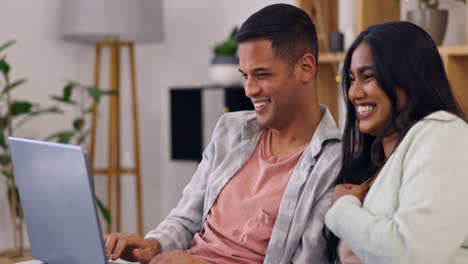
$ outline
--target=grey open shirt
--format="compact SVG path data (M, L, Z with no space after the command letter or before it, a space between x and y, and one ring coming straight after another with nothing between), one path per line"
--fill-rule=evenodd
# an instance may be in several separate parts
M326 243L322 235L325 214L330 205L331 193L331 187L340 167L341 153L341 134L327 108L321 105L323 117L312 138L311 142L302 155L292 174L284 192L263 263L328 263L325 254ZM255 113L251 111L224 114L215 127L211 141L203 153L203 158L191 180L184 189L182 197L178 204L161 224L147 234L145 238L157 238L161 244L163 252L171 250L186 249L191 248L194 235L198 232L203 232L203 224L212 206L225 185L240 169L250 157L257 145L263 130L256 122Z

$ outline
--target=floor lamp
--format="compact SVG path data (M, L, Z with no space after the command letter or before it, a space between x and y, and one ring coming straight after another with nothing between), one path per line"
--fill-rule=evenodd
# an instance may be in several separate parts
M111 213L115 229L108 223L106 233L121 231L121 176L126 173L135 175L136 195L137 229L139 234L143 235L143 208L142 201L138 114L135 55L134 43L143 42L162 42L162 0L65 0L63 4L63 12L62 35L65 39L93 43L95 48L94 85L102 88L101 81L102 77L101 70L103 51L109 51L109 90L115 91L117 95L109 96L109 106L107 152L107 165L103 168L96 168L95 164L96 142L97 144L96 131L98 120L98 106L94 104L91 125L89 157L91 169L95 175L103 175L107 177L107 206ZM121 84L120 80L123 73L121 69L121 53L126 50L129 52L130 81L134 156L134 168L123 168L121 164L121 120L120 99Z

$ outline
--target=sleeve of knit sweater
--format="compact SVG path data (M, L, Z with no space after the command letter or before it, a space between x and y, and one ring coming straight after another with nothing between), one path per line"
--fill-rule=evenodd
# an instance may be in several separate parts
M326 218L326 224L336 235L354 246L355 252L361 259L377 260L381 263L450 263L455 253L460 247L468 233L468 127L463 121L457 120L448 122L423 120L422 124L416 124L407 135L410 140L404 153L401 175L390 175L396 177L401 177L401 185L397 193L391 194L399 197L395 213L390 217L374 215L362 207L360 202L355 196L345 196L339 199L328 212Z

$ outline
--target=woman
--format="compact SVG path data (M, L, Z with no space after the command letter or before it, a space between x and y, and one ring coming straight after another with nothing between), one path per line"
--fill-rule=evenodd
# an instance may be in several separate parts
M333 262L382 264L423 263L468 263L468 249L463 248L464 240L468 238L468 182L468 126L450 88L441 58L431 37L419 27L408 22L392 22L370 27L359 35L348 51L342 72L343 88L347 95L347 117L343 141L343 162L332 200L332 206L326 216L326 226L333 233L329 240L329 252Z

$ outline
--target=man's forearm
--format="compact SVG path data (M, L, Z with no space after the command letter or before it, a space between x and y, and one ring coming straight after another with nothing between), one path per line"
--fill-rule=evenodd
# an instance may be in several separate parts
M145 241L147 241L148 246L150 250L153 254L155 256L161 253L161 245L159 241L157 239L153 238L146 238Z

